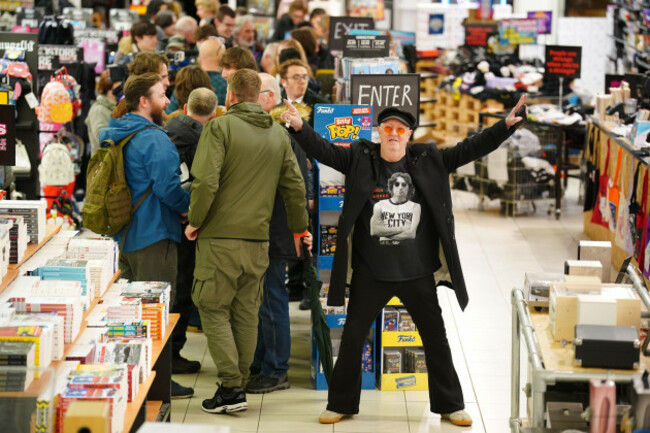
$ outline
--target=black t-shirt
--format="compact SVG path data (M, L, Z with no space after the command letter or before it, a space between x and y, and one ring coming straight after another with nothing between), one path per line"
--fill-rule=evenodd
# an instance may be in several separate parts
M381 160L377 187L363 209L355 224L353 240L352 268L357 271L379 280L390 281L404 281L419 278L432 274L441 266L438 254L439 248L438 235L435 229L431 213L419 192L415 187L409 174L405 158L394 163Z

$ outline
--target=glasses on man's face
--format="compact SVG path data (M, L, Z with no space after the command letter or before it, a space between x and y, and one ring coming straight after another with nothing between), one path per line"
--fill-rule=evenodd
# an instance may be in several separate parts
M390 134L394 132L398 135L401 136L405 134L406 130L406 129L402 127L394 128L390 126L386 126L384 127L384 131L386 134Z
M406 187L409 185L405 182L395 182L394 185L396 187Z
M266 90L262 90L261 89L260 94L267 93L271 91L272 90L268 89Z
M310 78L309 77L308 75L295 75L287 78L291 79L289 80L298 81L306 81Z

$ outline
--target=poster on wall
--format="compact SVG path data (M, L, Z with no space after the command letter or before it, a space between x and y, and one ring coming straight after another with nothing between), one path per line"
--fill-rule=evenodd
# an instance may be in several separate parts
M538 22L538 34L540 35L551 34L552 18L552 11L531 11L527 13L529 19L536 19Z
M0 105L0 166L15 166L16 164L15 158L16 154L15 116L15 107L12 105Z
M465 24L465 45L470 46L486 47L488 44L488 40L489 36L493 34L498 32L498 24Z
M440 48L447 48L452 49L464 45L465 41L465 31L462 24L469 14L468 9L457 5L431 4L418 4L416 30L416 46L418 51L428 51Z
M371 30L375 28L375 24L373 19L368 17L330 17L330 27L328 45L330 51L342 51L345 46L344 36L350 33L350 31L354 29Z
M509 19L500 21L499 28L499 35L502 44L519 45L533 45L537 44L538 28L538 23L536 19Z
M384 0L348 0L348 8L347 6L348 15L352 17L370 17L376 20L383 20L385 17L385 5Z
M384 109L390 107L397 107L412 114L416 120L416 125L419 120L420 74L384 74L354 75L351 75L351 100L353 104L364 105L370 105L373 109L373 125L377 125L377 115Z

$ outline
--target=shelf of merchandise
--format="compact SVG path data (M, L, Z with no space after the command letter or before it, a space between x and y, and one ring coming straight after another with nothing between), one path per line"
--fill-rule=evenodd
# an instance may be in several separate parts
M376 379L378 388L383 391L428 390L428 377L427 373L395 373L391 374L383 373L384 368L383 364L385 348L397 348L422 347L422 341L418 331L383 331L385 309L382 312L377 322L377 347L375 365L379 367L377 369ZM398 297L393 297L387 304L387 306L396 307L403 306ZM403 353L401 363L404 365L405 358Z
M60 232L62 225L46 225L46 231L45 236L41 242L37 244L28 244L26 249L22 260L18 263L9 265L9 269L17 269L28 260L41 248L53 238L56 234Z
M179 314L170 314L168 323L162 340L152 340L152 370L145 381L139 387L138 393L132 402L127 404L123 432L135 432L146 421L168 421L171 410L171 334L179 319ZM119 269L107 285L100 297L95 297L83 314L82 325L78 334L74 341L64 345L64 355L61 360L51 362L47 369L39 372L39 378L34 381L25 392L0 392L0 398L9 397L21 397L34 399L34 405L51 383L65 359L75 345L87 326L87 318L111 286L116 282L120 275ZM0 294L20 273L19 267L23 264L60 231L62 226L47 226L46 236L38 245L29 245L24 259L18 264L10 265L9 273L5 277L0 284Z
M46 225L46 233L43 241L38 244L28 244L28 245L25 251L23 259L18 264L10 264L6 274L0 282L0 295L20 274L19 267L30 258L39 249L44 245L56 234L61 230L62 226L60 225Z
M315 339L312 334L311 372L310 376L313 384L317 390L324 390L328 389L324 374L320 372L320 360ZM343 328L346 320L346 315L325 315L327 324L330 330ZM369 372L362 372L362 389L375 389L375 374L374 370ZM375 325L373 322L373 325L369 332L373 342L373 352L377 346L374 342L376 340L372 337L375 331Z
M338 213L342 211L344 196L324 196L320 195L320 172L318 169L318 164L315 164L317 173L314 177L318 179L316 183L318 193L317 210L314 220L314 243L317 253L317 268L319 272L319 277L322 281L321 271L328 271L332 269L333 255L320 255L320 246L321 238L320 234L321 216L321 212L334 212ZM311 372L310 376L313 386L318 390L324 390L328 389L324 374L320 372L320 359L315 339L312 333L311 368ZM345 325L346 315L330 314L326 314L325 317L330 330L342 329ZM362 372L362 389L375 389L375 371ZM375 324L368 332L372 342L373 358L377 347L375 335Z

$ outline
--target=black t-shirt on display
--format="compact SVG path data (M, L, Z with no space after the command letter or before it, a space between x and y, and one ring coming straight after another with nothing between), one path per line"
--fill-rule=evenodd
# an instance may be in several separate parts
M424 277L432 274L441 266L438 255L439 247L438 237L431 214L420 193L415 187L409 174L405 158L395 163L380 160L380 169L377 187L363 209L355 224L353 240L352 266L355 272L360 272L373 278L385 281L404 281Z

